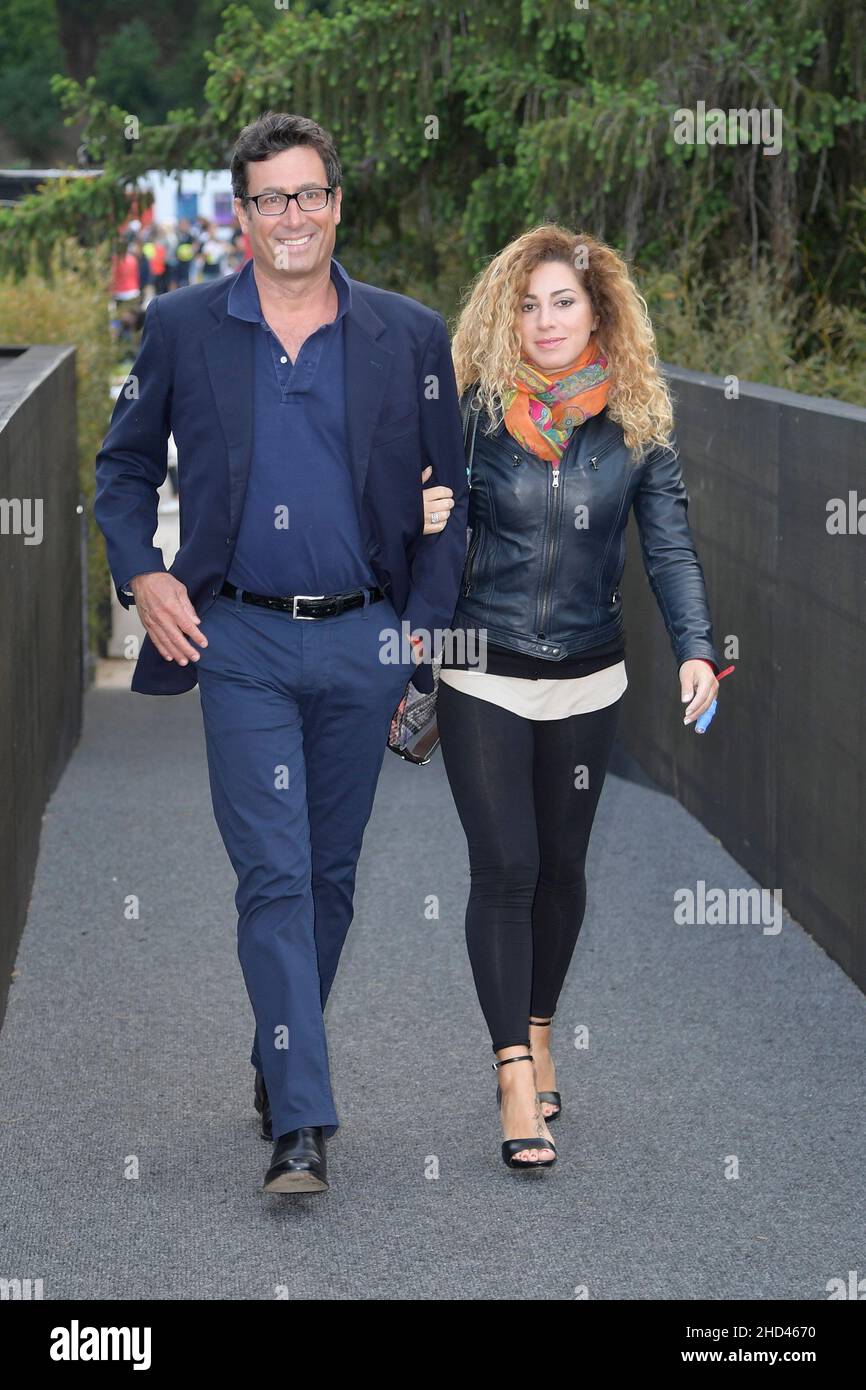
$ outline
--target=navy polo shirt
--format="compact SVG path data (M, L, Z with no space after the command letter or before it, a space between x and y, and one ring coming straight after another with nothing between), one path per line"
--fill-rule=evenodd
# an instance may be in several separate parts
M321 326L304 341L294 363L263 317L251 259L242 267L228 294L227 313L255 324L253 432L249 478L236 545L227 577L235 586L263 595L332 594L376 584L362 540L349 459L345 401L344 320L351 303L351 284L343 268L332 257L329 270L338 295L338 312L335 321Z

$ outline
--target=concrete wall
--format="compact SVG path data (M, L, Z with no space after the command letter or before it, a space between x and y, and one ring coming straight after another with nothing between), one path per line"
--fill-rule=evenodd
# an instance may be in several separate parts
M705 825L764 888L781 888L783 905L860 985L866 989L866 503L861 533L830 535L827 526L829 499L866 498L866 409L741 382L739 399L727 400L722 379L676 368L666 368L676 403L677 434L690 501L689 517L707 583L717 649L724 658L729 637L739 643L735 674L721 682L717 717L704 737L682 726L675 664L663 623L644 573L635 518L629 520L623 595L630 687L625 696L621 737L628 754Z
M77 456L74 347L0 348L0 972L0 1022L5 1012L11 970L26 916L40 840L42 814L81 732L83 682L81 530ZM41 540L37 523L41 499Z

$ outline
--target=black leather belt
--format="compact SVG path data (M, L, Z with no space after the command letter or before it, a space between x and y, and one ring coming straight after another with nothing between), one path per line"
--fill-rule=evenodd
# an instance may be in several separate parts
M342 594L313 596L309 595L279 596L258 595L244 590L240 590L242 602L290 613L293 617L301 619L316 619L336 616L348 610L364 606L367 593L371 604L384 598L384 592L377 587L371 589L363 588ZM238 592L237 587L225 580L220 591L226 597L235 598Z

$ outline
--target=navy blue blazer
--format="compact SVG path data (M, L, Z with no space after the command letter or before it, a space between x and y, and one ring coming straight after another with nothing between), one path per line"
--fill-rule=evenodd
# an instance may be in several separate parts
M184 584L200 618L215 599L227 574L238 532L250 464L252 427L254 324L226 314L227 296L236 274L216 281L182 288L151 300L146 312L139 355L114 407L109 430L96 459L95 517L105 537L112 577L124 608L133 600L123 590L134 575L166 569L161 550L152 544L157 524L157 491L167 474L167 437L172 432L177 449L180 502L180 547L169 571ZM468 492L460 411L446 325L441 315L412 299L352 279L352 306L344 321L347 420L351 469L363 538L374 574L402 620L431 633L449 626L456 605L466 550ZM131 683L135 692L170 695L190 690L197 682L195 660L186 666L164 659L146 635ZM434 471L423 486L442 485L452 488L455 504L444 531L423 537L422 470L431 463ZM433 690L429 660L415 669L411 681L421 692Z

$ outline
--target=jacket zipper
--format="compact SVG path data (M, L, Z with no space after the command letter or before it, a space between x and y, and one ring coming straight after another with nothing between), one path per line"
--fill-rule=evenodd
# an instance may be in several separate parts
M576 430L560 461L559 468L555 469L551 467L552 519L548 529L547 542L546 567L539 626L542 634L546 633L545 625L548 615L548 611L553 563L561 502L560 475L572 448L577 439ZM593 455L589 460L590 466L597 471L598 461L620 441L614 436L599 453ZM515 467L521 462L521 457L512 451L512 462Z
M619 442L617 438L614 438L598 453L592 456L589 460L590 466L597 471L597 460L602 457L614 447Z
M559 514L561 507L560 475L575 439L576 431L562 458L558 469L551 469L553 474L552 483L553 513L550 531L550 540L540 616L539 627L543 639L546 634L554 553L556 546L555 538L558 532ZM590 466L597 471L598 461L620 441L615 437L598 453L593 455L589 460Z
M574 436L563 455L558 468L551 468L552 478L551 482L552 500L551 522L549 528L549 541L546 562L546 568L539 624L542 640L546 632L547 612L550 594L550 585L553 567L553 561L559 524L559 516L561 505L560 475L574 441Z

